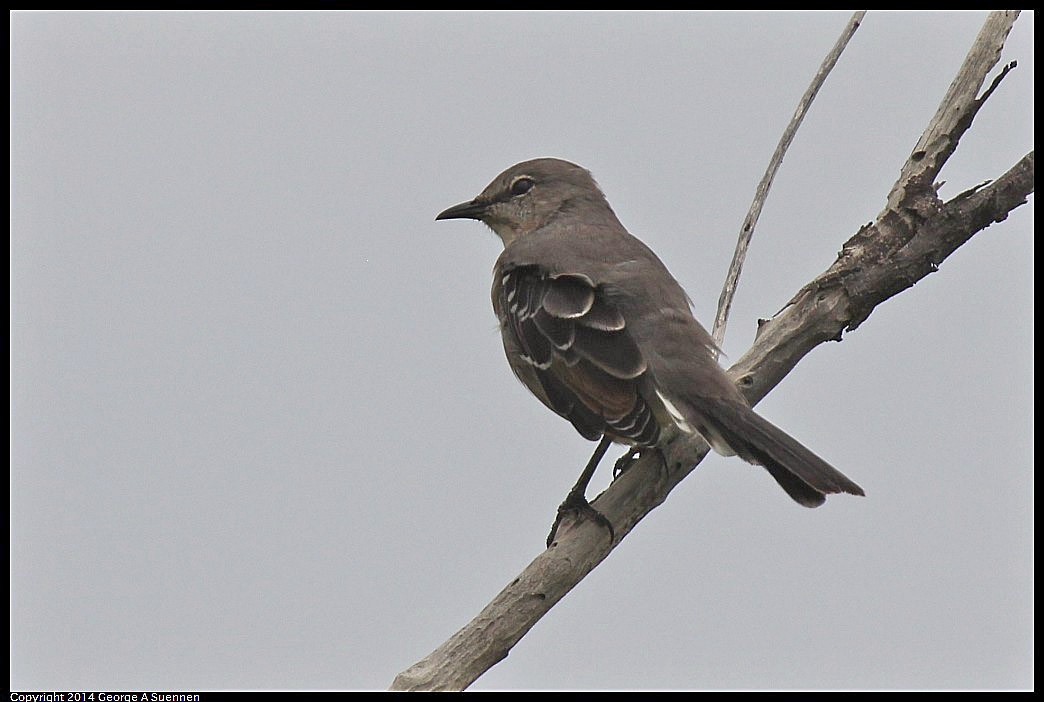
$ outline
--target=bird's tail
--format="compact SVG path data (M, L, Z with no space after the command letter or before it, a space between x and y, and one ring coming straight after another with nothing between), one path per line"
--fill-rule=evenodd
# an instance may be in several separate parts
M738 403L720 401L701 409L702 418L716 438L745 460L765 467L772 476L793 500L806 507L817 507L825 501L826 495L842 492L861 496L865 494L859 486L796 440L745 405Z

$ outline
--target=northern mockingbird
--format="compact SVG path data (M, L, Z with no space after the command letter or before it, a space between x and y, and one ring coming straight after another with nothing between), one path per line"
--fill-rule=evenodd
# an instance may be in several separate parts
M545 158L518 163L500 174L474 199L442 211L435 219L469 218L482 221L500 237L505 247L494 267L492 301L500 326L507 359L515 374L542 403L569 421L584 438L602 441L561 508L549 544L565 510L589 511L612 531L609 521L590 507L585 496L587 484L610 441L641 448L661 447L679 434L700 434L717 453L763 466L795 502L808 507L820 506L831 493L865 494L861 488L796 440L753 411L716 360L716 347L710 335L693 317L688 296L653 251L623 228L589 171L560 159Z

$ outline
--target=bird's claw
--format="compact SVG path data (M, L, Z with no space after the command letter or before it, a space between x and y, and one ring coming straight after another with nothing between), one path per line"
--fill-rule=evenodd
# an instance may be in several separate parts
M636 463L641 454L641 448L634 447L615 462L613 469L613 481L618 478Z
M596 509L582 496L569 495L559 507L555 521L547 538L546 543L547 547L551 547L554 542L559 527L567 515L572 515L575 521L579 521L583 518L589 517L602 526L608 531L611 544L615 541L615 530L607 517Z

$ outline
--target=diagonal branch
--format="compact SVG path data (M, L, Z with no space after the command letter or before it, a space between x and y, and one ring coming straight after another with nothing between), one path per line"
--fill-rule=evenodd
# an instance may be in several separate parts
M826 341L840 341L844 332L856 329L878 305L938 270L941 262L978 232L996 222L1003 221L1013 209L1023 204L1034 189L1034 153L1030 152L999 178L987 186L963 193L944 203L936 199L932 215L921 221L913 231L897 226L900 220L887 211L875 222L863 227L845 243L835 263L800 290L780 313L760 326L755 344L728 370L750 402L757 402L782 380L809 350ZM924 194L910 195L910 202Z
M994 65L1017 13L992 12L942 103L889 194L888 205L873 223L864 226L845 243L836 261L822 274L801 289L775 318L762 324L753 346L729 371L752 405L770 391L813 347L837 339L866 320L876 306L932 273L949 254L991 223L1002 221L1034 191L1034 156L1032 151L994 182L963 192L945 203L939 199L933 182L994 86L981 97L977 94ZM430 654L398 675L391 686L395 690L461 690L506 656L528 630L612 551L601 526L582 520L561 531L552 546L538 556L471 621ZM677 441L667 449L668 470L653 456L643 457L596 499L596 508L613 522L618 542L682 480L706 456L707 446L700 441Z

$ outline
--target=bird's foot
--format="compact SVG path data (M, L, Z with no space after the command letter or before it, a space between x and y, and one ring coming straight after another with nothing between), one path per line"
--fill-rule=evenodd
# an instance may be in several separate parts
M607 517L593 507L582 494L576 494L570 493L559 507L555 521L547 538L546 543L547 547L551 547L554 542L559 528L567 517L571 517L573 521L577 523L586 518L590 518L605 528L608 532L610 543L615 542L615 530Z
M617 479L637 462L641 455L642 449L637 447L632 447L629 451L616 461L613 468L613 480Z

